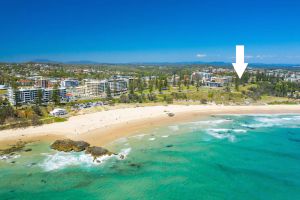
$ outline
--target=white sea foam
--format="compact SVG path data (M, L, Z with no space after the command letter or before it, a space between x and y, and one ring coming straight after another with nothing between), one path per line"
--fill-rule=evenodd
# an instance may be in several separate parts
M255 124L240 124L240 126L250 128L256 128L271 127L275 125L273 124L269 124L271 123L266 124L260 123L262 124L257 123Z
M141 139L148 134L139 134L137 135L132 136L129 138L134 138Z
M18 158L21 156L19 154L16 154L12 155L4 155L0 156L0 160L9 160Z
M169 135L163 135L160 137L165 138L169 137Z
M56 152L58 153L48 155L44 161L39 165L46 171L50 171L59 169L64 168L70 166L82 165L85 166L90 166L94 163L93 161L93 157L89 155L82 153L72 153L74 152L69 153L61 152Z
M149 138L150 141L153 141L157 138L151 137L153 138Z
M207 134L208 134L214 137L214 138L221 139L227 139L232 142L234 142L236 138L235 137L235 136L229 133L230 131L230 129L223 129L219 128L221 129L208 129L206 130Z
M220 128L216 128L214 129L207 129L208 131L219 132L217 133L229 132L230 130L231 129Z
M241 126L253 128L270 127L278 126L295 128L299 127L300 120L300 116L290 116L280 117L280 115L274 115L277 117L271 116L258 116L254 118L254 121L258 123L246 124L241 124Z
M233 129L233 132L238 133L246 133L248 131L244 129Z
M131 148L125 148L127 149L122 149L120 153L118 155L118 159L122 159L120 160L126 159L126 158L129 154L131 152Z
M127 149L122 149L119 154L115 155L105 155L94 159L94 157L88 154L86 154L82 152L79 153L75 152L58 152L54 154L50 154L46 155L46 159L38 166L42 167L45 171L51 171L61 169L72 166L78 166L89 167L97 165L99 165L112 158L122 159L122 160L126 158L130 152L132 148L125 148Z
M243 116L249 116L254 117L258 116L256 117L262 117L260 116L265 117L263 116L268 117L279 116L291 114L293 113L286 113L284 114L214 114L217 116L238 116L236 117Z
M177 125L173 125L175 126L168 126L169 129L173 131L178 131L179 130L179 126Z
M190 122L191 124L200 125L217 125L219 124L231 122L233 120L223 119L218 119L216 120L210 120L200 121Z

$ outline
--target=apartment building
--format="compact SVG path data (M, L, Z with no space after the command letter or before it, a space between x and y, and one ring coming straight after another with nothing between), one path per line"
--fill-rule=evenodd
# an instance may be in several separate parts
M108 86L110 90L112 95L119 95L126 92L128 88L129 83L129 79L117 77L113 77L107 80L99 80L87 81L85 82L86 92L87 96L96 96L105 97L106 95L107 88Z
M106 81L104 80L91 80L93 81L89 81L85 82L86 91L85 91L87 96L92 96L90 97L97 96L103 96L106 88L105 89L106 85Z
M212 73L204 72L196 72L192 73L191 77L191 81L196 81L194 82L198 81L207 80L211 79L212 75Z
M65 79L67 80L62 80L61 83L61 87L69 88L72 87L78 87L79 85L79 81L75 79Z
M39 91L40 90L42 94L42 99L41 99L43 103L47 103L52 101L52 99L53 93L55 89L51 88L21 88L17 90L12 90L14 89L10 88L8 90L8 97L9 101L12 105L21 104L28 104L33 103L38 99ZM58 88L58 94L60 97L63 102L66 98L66 89L64 88Z

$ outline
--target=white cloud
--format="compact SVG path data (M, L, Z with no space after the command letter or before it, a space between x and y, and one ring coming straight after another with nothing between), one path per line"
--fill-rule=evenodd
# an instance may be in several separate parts
M208 56L205 54L197 54L196 57L201 58Z
M256 58L259 59L269 58L273 58L276 56L270 55L257 55Z

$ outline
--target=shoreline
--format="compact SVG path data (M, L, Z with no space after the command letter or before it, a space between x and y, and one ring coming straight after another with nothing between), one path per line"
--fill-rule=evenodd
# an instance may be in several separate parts
M52 142L57 139L62 139L67 138L75 140L83 140L88 142L92 145L99 145L104 146L120 138L131 136L141 131L160 126L199 119L210 115L223 114L300 114L300 105L262 105L256 106L252 105L246 106L233 106L211 105L168 105L166 106L150 106L130 108L125 108L115 109L70 117L68 121L64 122L42 125L42 126L13 129L4 130L0 131L0 149L9 145L14 144L18 141L30 142L31 141L47 141ZM166 114L170 112L175 113L175 117L170 117Z

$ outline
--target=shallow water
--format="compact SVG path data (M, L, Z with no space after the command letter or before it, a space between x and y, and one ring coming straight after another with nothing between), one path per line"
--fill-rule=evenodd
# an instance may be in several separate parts
M34 150L30 152L25 152L12 158L0 160L0 199L158 199L300 199L300 116L296 115L217 115L206 119L156 128L132 137L120 139L109 145L109 149L126 156L124 161L117 156L101 158L99 162L93 162L92 158L82 153L63 153L50 150L48 143L36 143L28 145Z

